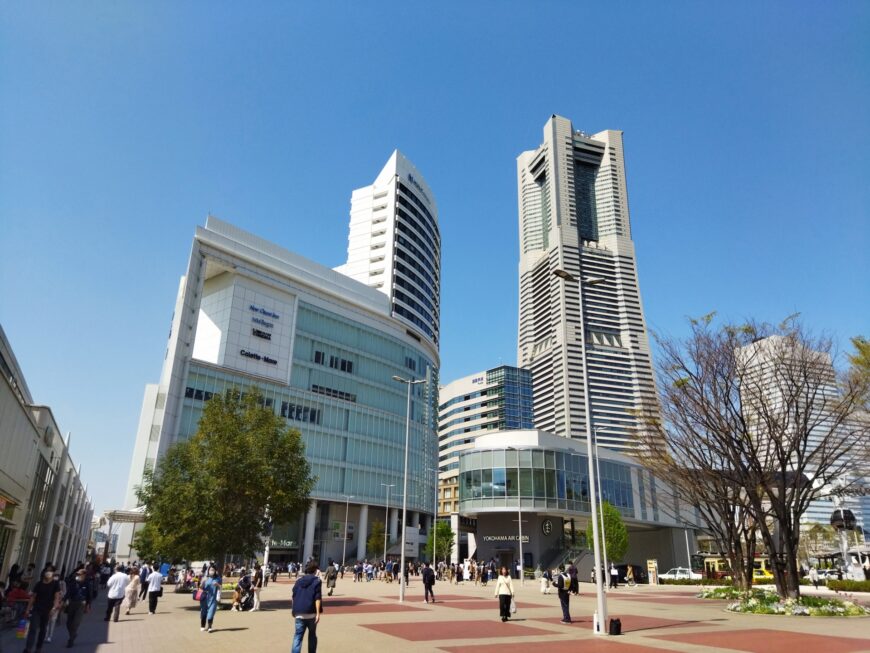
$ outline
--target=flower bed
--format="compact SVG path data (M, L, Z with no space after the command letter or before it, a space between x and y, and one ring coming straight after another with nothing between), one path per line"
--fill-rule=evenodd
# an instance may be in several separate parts
M721 587L701 590L698 598L721 599L732 601L727 607L728 611L739 613L792 615L799 616L863 616L870 615L870 610L850 601L809 596L803 596L798 599L783 599L776 593L764 590L754 589L750 592L743 592L733 587Z

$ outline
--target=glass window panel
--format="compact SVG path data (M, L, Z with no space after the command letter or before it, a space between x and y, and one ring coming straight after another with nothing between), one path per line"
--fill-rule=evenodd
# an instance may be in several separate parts
M519 467L532 468L532 452L529 450L521 450L518 452L519 456Z
M493 475L491 469L482 469L481 481L482 491L483 496L488 498L492 497L492 485Z
M519 484L521 496L525 497L529 497L533 495L532 476L532 470L530 469L521 468L519 471Z
M565 472L560 469L556 469L556 496L561 500L566 499L566 483Z
M506 484L507 496L514 497L518 495L518 490L519 474L517 468L506 468Z
M502 450L498 451L492 451L492 468L501 468L505 467L505 451Z
M485 451L480 453L481 457L480 467L486 469L491 469L493 465L492 460L492 451Z
M505 467L517 467L518 456L517 455L518 452L514 450L506 450L505 453Z
M549 498L554 498L557 496L556 485L556 474L555 470L548 469L545 470L546 490L546 496Z
M506 490L506 470L502 467L492 469L492 483L493 491L492 493L494 497L504 497Z
M555 451L545 451L545 465L547 469L555 469Z
M537 468L533 469L534 479L534 496L537 498L542 498L546 496L546 487L544 469Z
M532 464L533 468L540 469L544 469L544 452L541 450L535 450L531 453L533 454Z

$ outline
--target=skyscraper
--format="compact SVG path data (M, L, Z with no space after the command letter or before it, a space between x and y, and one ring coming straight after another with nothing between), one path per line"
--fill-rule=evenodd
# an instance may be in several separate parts
M536 149L522 153L517 159L520 239L520 301L518 343L518 365L533 371L535 427L567 437L586 438L586 392L591 412L591 427L597 430L599 444L618 450L631 449L630 433L635 423L634 410L645 404L655 405L656 397L630 224L621 131L609 130L590 135L574 129L569 119L553 115L544 126L544 142Z
M390 296L393 315L410 326L437 346L439 341L440 307L440 235L437 210L431 189L411 162L395 149L373 184L353 191L351 202L347 263L335 269Z

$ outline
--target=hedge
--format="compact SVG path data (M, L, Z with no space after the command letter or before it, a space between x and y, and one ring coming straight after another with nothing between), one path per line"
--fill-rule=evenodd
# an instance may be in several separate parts
M829 580L827 583L827 587L835 591L856 592L870 592L870 581L866 580L861 581L851 580Z

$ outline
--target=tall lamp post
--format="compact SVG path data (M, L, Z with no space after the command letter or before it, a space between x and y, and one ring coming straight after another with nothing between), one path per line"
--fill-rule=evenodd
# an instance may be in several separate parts
M416 380L410 379L405 379L399 376L395 375L391 378L396 381L407 385L406 427L405 436L404 469L402 511L402 525L400 567L400 584L399 601L403 603L405 592L405 564L406 566L405 555L406 529L408 481L408 462L409 452L411 393L411 389L413 385L425 383L425 379Z
M520 485L518 481L517 485L517 489L518 509L517 507L518 516L517 520L518 524L518 542L520 562L520 575L521 585L524 585L524 561L522 527L521 499L522 494ZM517 463L517 477L519 481L520 476L519 472L520 468L519 461L519 448L509 446L504 449L518 452Z
M353 495L342 495L346 500L346 508L344 528L343 548L342 559L342 569L341 573L343 574L344 572L346 561L346 548L347 538L348 522L349 500L356 497Z
M386 511L384 529L385 529L384 540L384 546L383 561L386 565L386 557L389 521L389 497L391 488L395 487L395 484L387 484L381 483L382 486L386 487Z
M595 464L593 458L593 439L588 371L586 360L586 328L584 310L583 294L580 281L563 269L556 269L552 273L565 281L578 282L578 287L581 329L581 357L584 392L585 421L587 441L588 475L588 483L590 499L590 518L592 525L594 561L595 567L597 610L596 617L593 621L593 635L607 635L606 627L607 609L603 586L603 578L600 572L601 566L601 553L596 492L597 488L595 480ZM590 285L601 283L604 279L586 279L585 284Z
M600 459L598 445L598 432L609 430L604 427L593 427L594 439L594 447L596 474L598 497L603 503L603 496L601 484ZM599 518L601 531L600 535L601 541L605 573L609 575L607 548L606 545L606 534L604 522L604 511L602 506L599 511Z

